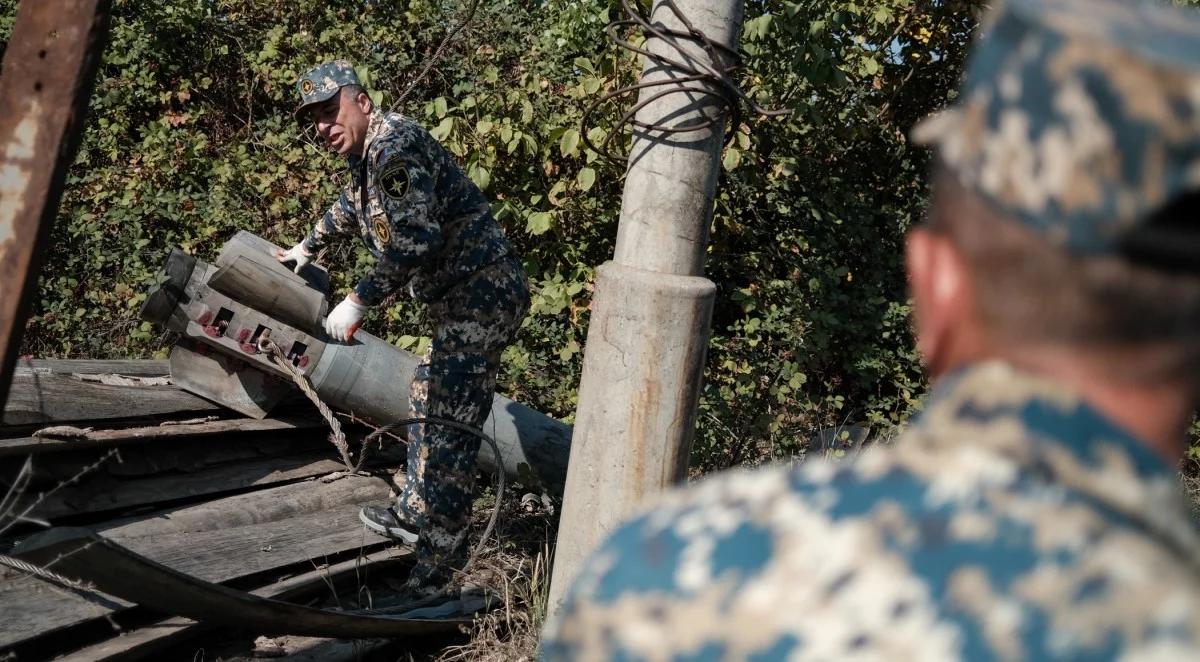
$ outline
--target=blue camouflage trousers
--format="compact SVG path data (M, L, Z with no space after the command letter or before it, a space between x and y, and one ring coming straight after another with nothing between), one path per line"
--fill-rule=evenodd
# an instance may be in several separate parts
M490 412L501 353L512 341L530 306L529 288L522 265L514 258L507 258L476 273L429 307L436 327L429 350L417 368L410 389L411 416L449 419L480 429ZM420 526L416 563L408 583L418 589L448 583L454 570L465 560L467 530L472 507L477 456L482 440L477 436L430 423L409 425L406 479L396 507L407 520Z

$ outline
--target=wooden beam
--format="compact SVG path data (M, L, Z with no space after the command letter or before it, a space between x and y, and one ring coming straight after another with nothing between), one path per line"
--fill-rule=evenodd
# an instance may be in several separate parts
M0 167L0 403L6 400L12 365L19 348L30 303L57 210L67 170L72 163L82 131L95 73L103 50L109 14L110 0L44 0L19 3L11 40L7 44L0 73Z
M224 411L222 407L171 385L112 385L83 380L70 375L48 374L15 377L3 413L3 425L13 426L138 418L182 414L194 415Z
M107 522L96 529L139 553L147 554L156 560L162 560L153 549L144 549L136 539L145 538L153 545L166 540L168 535L205 533L243 527L264 526L306 514L330 511L346 505L368 503L375 499L386 500L390 488L384 479L357 477L338 480L327 484L314 481L274 487L197 504L172 508L152 514ZM180 553L185 564L191 562L190 553L200 546L183 544ZM359 524L356 515L342 522ZM205 553L219 554L222 550L218 548ZM353 531L359 531L361 527L350 526Z
M314 430L326 426L320 417L297 417L262 419L231 419L172 425L144 426L106 430L94 430L79 438L21 437L10 439L0 439L0 457L82 450L92 448L99 449L136 443L148 443L190 439L207 436L240 433Z
M268 635L297 634L315 637L359 638L419 636L457 631L459 625L472 621L468 615L437 620L386 615L368 611L352 612L307 607L256 596L179 572L84 529L55 529L23 542L14 552L19 557L72 578L93 583L98 589L155 610L235 628L248 628Z
M62 517L118 511L204 496L211 497L253 487L262 487L330 474L346 468L342 462L330 458L336 452L331 448L327 451L288 457L251 460L182 474L170 473L137 480L118 480L107 474L99 474L56 492L32 511L31 516L54 523ZM26 499L26 504L36 498L32 495Z
M14 376L30 376L35 374L82 375L92 375L109 374L144 377L170 376L169 362L165 360L117 360L69 359L21 359L16 362Z
M390 491L382 480L346 479L327 484L313 482L279 487L141 517L122 523L114 523L103 535L144 556L205 581L226 582L298 564L324 563L327 556L361 548L369 552L389 544L385 539L365 531L356 516L360 504L387 500ZM129 608L129 603L108 598L113 605L99 604L42 581L0 567L0 648L19 647L62 634L70 628L108 617L116 609Z

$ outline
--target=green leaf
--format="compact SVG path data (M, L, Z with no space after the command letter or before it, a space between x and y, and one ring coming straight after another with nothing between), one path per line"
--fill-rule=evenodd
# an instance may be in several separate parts
M396 344L403 349L412 349L421 339L420 337L408 335L402 335L397 339Z
M436 140L443 141L452 134L454 126L454 117L445 117L435 128L430 131L430 133Z
M437 118L444 118L448 111L447 101L444 97L440 96L433 100L434 111Z
M586 192L591 189L595 182L596 178L596 173L594 169L589 167L585 167L580 170L577 177L577 182L581 190Z
M574 340L570 340L566 346L559 352L559 358L564 361L568 360L580 351L580 345Z
M571 127L562 133L559 144L562 155L566 157L573 156L577 153L581 137L579 131Z
M741 164L741 151L734 147L730 147L726 149L722 162L723 167L728 171L733 171Z
M606 130L600 127L594 127L588 131L587 136L592 143L598 147L600 147L602 143L608 135Z
M523 100L522 104L521 121L524 124L528 124L533 120L534 110L532 103L528 100Z
M561 206L565 201L559 196L566 191L569 184L568 180L559 180L552 186L547 195L548 198L551 203L556 206Z
M485 168L477 164L469 168L468 177L482 190L486 190L490 182L490 172Z
M476 125L475 129L477 134L481 136L486 136L492 129L494 125L492 121L484 119L486 120L480 120Z
M594 68L590 60L581 56L575 58L573 62L575 66L584 71L591 73L595 72Z
M602 85L602 79L595 77L589 77L582 80L582 85L585 92L590 95L595 94L599 91Z
M773 17L771 14L765 14L745 23L744 33L747 40L756 40L761 39L767 36Z
M534 236L546 233L551 227L553 219L552 213L544 212L537 212L530 215L527 219L527 231Z

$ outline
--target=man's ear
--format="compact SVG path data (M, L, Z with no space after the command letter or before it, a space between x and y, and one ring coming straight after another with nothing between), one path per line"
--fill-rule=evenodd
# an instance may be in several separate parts
M356 102L362 112L369 115L374 109L374 103L365 91L359 93L356 98Z
M914 303L914 327L918 348L931 374L935 377L958 366L965 361L974 359L973 353L979 346L979 321L975 313L974 292L966 265L955 245L948 237L924 228L916 228L910 231L906 241L906 266L910 290Z

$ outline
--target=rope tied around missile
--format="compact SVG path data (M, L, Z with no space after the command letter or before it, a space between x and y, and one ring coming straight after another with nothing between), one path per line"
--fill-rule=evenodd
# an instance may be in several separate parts
M587 147L608 159L618 161L627 157L615 155L609 151L609 145L615 136L624 134L625 126L644 133L681 134L709 130L724 120L723 113L710 113L702 119L684 124L669 124L664 121L646 122L636 118L637 113L653 102L673 94L688 94L711 98L731 116L724 135L726 145L732 140L741 121L743 103L759 116L772 117L790 115L791 109L772 110L761 106L742 90L732 76L741 66L741 56L737 51L715 41L695 27L673 0L663 0L656 4L674 15L687 30L670 29L651 20L630 0L621 0L627 17L607 24L606 31L610 40L623 49L643 55L646 60L671 74L663 78L622 87L604 94L585 109L581 122L581 137ZM605 102L644 90L655 90L624 113L613 129L607 133L600 146L594 144L587 129L591 117ZM620 35L619 30L639 27L645 37L644 46L635 45ZM675 57L649 50L650 39L656 39L679 56ZM684 47L688 45L699 45L708 58L707 63Z
M357 461L351 460L351 452L341 425L332 409L323 402L302 370L288 360L279 346L267 337L261 337L257 343L258 350L266 354L275 365L286 372L297 386L316 407L331 429L329 439L338 451L349 474L359 475L368 458L370 444L395 429L419 423L440 425L473 435L488 443L493 452L498 468L503 466L502 456L496 440L477 428L454 420L430 416L404 418L376 428L363 439ZM474 566L494 531L498 521L506 486L505 472L501 468L496 472L497 480L495 504L486 526L462 570L463 574ZM464 539L467 534L465 530L459 534Z

